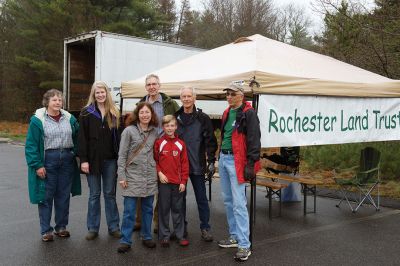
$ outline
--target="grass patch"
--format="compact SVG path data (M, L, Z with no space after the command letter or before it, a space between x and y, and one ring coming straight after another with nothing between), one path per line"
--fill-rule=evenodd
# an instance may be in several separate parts
M0 138L8 138L12 140L13 141L21 142L25 142L26 138L26 135L17 135L6 133L0 131Z
M336 190L339 190L339 186L335 183L334 178L334 172L331 170L326 170L316 169L309 166L306 161L301 161L300 168L300 175L311 177L311 178L322 181L325 184L321 186L323 187ZM380 195L384 197L395 199L400 199L400 182L398 179L390 180L386 180L381 176L381 183L379 187ZM354 176L355 172L347 172L345 173L337 173L338 176L342 178L350 178ZM377 195L377 190L375 189L372 195ZM359 190L354 189L353 192L357 192Z
M0 121L0 137L5 138L9 138L14 141L23 142L25 142L27 132L28 128L28 124L27 124L16 122Z

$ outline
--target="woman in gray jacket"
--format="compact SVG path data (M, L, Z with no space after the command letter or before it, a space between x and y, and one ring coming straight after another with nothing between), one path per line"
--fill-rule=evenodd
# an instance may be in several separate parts
M151 227L153 212L153 205L154 195L158 192L156 166L153 154L153 146L158 134L157 130L158 122L156 115L151 105L146 102L140 102L137 106L133 113L133 120L127 128L122 132L118 162L118 174L120 186L122 187L122 194L124 197L124 210L121 230L122 236L117 252L122 253L129 251L132 244L132 235L135 221L136 207L137 200L141 197L142 219L141 234L143 241L143 245L149 248L154 248L156 245L152 238Z

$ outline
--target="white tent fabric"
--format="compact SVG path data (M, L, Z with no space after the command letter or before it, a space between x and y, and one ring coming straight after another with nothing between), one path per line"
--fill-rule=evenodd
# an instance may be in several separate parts
M249 93L264 94L317 95L352 97L400 97L400 81L390 79L326 56L299 48L256 34L248 37L243 37L234 42L190 57L154 72L161 78L161 91L171 96L178 96L180 87L191 86L197 88L197 95L216 95L221 94L223 89L232 81L241 81L248 85L254 77L260 87L253 86L253 90L246 85L246 89ZM144 76L135 80L122 83L122 98L135 98L144 96L146 92L144 88L145 78Z

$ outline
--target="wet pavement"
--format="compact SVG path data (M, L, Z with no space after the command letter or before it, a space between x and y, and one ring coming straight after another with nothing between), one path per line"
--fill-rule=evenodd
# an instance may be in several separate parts
M197 210L194 197L189 184L188 205L189 236L190 246L182 247L175 243L169 248L162 248L158 245L155 249L147 249L141 243L137 233L134 233L132 250L126 254L117 254L118 241L108 236L103 214L99 238L93 241L86 241L84 237L86 233L87 185L84 175L82 178L83 195L71 199L69 230L72 236L68 239L55 238L53 243L43 243L40 238L37 206L29 203L27 185L27 173L23 146L0 143L0 265L230 265L241 264L233 260L235 249L219 249L215 241L227 237L227 225L223 205L221 199L218 179L213 182L212 199L210 203L212 232L215 239L212 243L201 242ZM335 208L336 200L323 197L317 197L317 213L304 216L302 203L287 203L282 206L282 217L268 219L268 202L265 196L265 189L257 187L257 199L256 222L254 230L253 253L245 264L252 265L398 265L400 260L400 210L389 208L383 208L378 213L370 206L364 206L355 215L344 205L340 208ZM122 197L118 195L118 205L122 214ZM278 203L274 202L274 214L277 214ZM310 197L309 203L311 208L312 201Z

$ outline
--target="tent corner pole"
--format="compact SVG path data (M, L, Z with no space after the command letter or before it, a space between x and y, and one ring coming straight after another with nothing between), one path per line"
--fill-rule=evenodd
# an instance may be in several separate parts
M250 206L250 222L249 220L250 226L250 233L249 237L250 243L250 248L252 248L253 238L253 231L255 223L255 210L256 200L255 202L256 196L256 182L255 178L253 179L252 179L250 183L251 185ZM259 95L257 94L253 94L252 101L252 105L256 112L258 111L258 101Z

